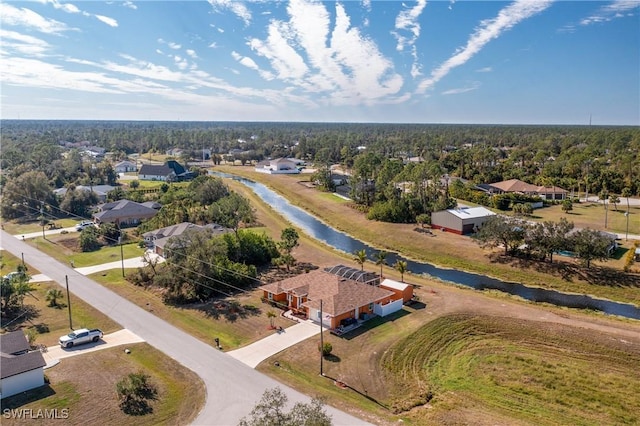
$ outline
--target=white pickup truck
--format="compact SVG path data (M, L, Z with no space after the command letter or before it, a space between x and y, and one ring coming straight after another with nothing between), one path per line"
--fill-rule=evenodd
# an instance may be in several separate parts
M83 329L79 329L67 335L60 337L59 342L62 348L71 348L77 345L90 342L96 342L103 337L103 332L98 329L92 329L90 330L85 328Z

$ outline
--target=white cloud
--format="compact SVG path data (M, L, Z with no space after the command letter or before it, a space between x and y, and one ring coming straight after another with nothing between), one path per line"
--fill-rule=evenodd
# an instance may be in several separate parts
M198 57L197 53L192 49L188 49L185 51L187 55L194 59L197 59Z
M492 72L492 67L482 67L484 68L477 69L476 72L485 73Z
M492 40L497 38L503 33L522 21L543 11L551 5L552 0L542 0L533 2L529 0L517 0L501 10L496 18L481 21L479 26L468 40L466 46L457 50L454 55L442 64L431 73L430 77L420 82L417 92L423 93L443 78L453 69L464 64L476 54L488 43Z
M217 42L213 41L215 42L210 43L208 47L211 48L216 48L218 47Z
M137 10L137 5L136 5L131 1L124 1L122 5L131 9L136 10Z
M172 49L177 50L181 48L182 46L179 44L174 42L170 42L166 44Z
M248 68L258 72L261 77L267 81L272 80L275 78L271 72L260 69L260 68L253 59L242 55L235 51L232 51L231 54L234 60L238 61L242 65Z
M27 26L43 33L52 34L59 34L73 29L63 23L52 19L45 18L32 10L24 8L17 8L5 2L0 3L0 23L4 26L8 25L15 26Z
M474 82L471 86L460 88L450 89L442 92L443 95L449 95L466 93L472 91L476 90L480 87L480 83L478 82Z
M401 76L394 71L392 62L383 56L374 41L362 35L358 29L353 27L344 7L339 3L325 3L301 0L292 0L286 8L290 18L287 22L272 20L269 25L266 40L251 38L248 44L255 53L267 59L276 78L291 85L291 90L320 94L323 104L332 105L344 105L369 104L383 102L385 97L397 94L403 83ZM335 6L336 14L333 24L326 5Z
M640 7L640 2L637 0L617 0L601 7L592 15L581 20L580 24L584 26L602 22L608 22L614 19L622 17L626 15L626 13L636 8Z
M95 17L102 22L112 27L118 27L118 24L116 20L112 18L101 15L97 15L96 13Z
M3 29L0 29L0 38L2 41L2 51L14 52L37 57L45 55L50 52L51 46L46 42L38 38ZM3 60L11 60L7 58Z
M227 9L242 19L245 25L249 25L252 17L250 12L246 5L241 2L233 0L208 0L215 11L221 11Z
M64 11L68 13L79 13L80 11L76 6L70 3L60 3L56 0L50 0L49 3L52 4L55 9L63 10Z
M420 16L427 4L427 0L417 0L413 7L402 9L396 18L395 25L395 31L391 33L397 38L397 51L403 51L405 47L413 45L419 36L421 28L419 21ZM403 33L409 33L407 37Z

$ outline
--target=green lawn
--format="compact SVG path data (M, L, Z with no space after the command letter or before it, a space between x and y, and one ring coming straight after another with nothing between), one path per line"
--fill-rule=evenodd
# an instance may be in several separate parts
M69 238L69 234L57 236L48 236L46 242L40 237L28 240L30 244L34 245L40 250L59 261L65 263L69 263L72 259L75 267L80 267L91 266L121 260L120 246L107 246L103 247L99 250L91 252L80 252L75 249L70 249L67 245L63 245L61 241ZM144 254L144 249L140 248L136 242L122 245L124 259L139 257Z
M602 204L594 203L574 203L572 212L567 213L563 212L560 205L556 205L534 210L533 215L531 219L537 221L558 221L563 217L572 222L579 228L584 228L588 227L618 233L626 233L627 218L625 214L627 208L626 204L619 204L617 211L610 205L607 214L607 226L605 229L605 210ZM636 235L640 235L640 206L631 206L629 210L629 234Z
M394 377L395 385L389 404L397 410L405 412L417 424L438 422L451 416L451 405L477 407L495 414L499 417L541 425L572 424L637 424L640 420L640 400L636 391L640 386L640 347L632 342L626 345L595 333L586 334L571 328L559 326L540 328L535 322L529 321L465 315L438 318L389 349L382 358L381 367ZM429 399L432 410L422 408ZM416 410L409 411L412 406L421 407Z
M19 223L15 221L10 221L4 222L3 220L3 229L9 233L15 235L20 234L24 234L42 231L42 227L37 221L26 223ZM64 219L59 219L53 220L58 227L66 228L74 226L81 221L75 219L68 218ZM47 225L44 230L49 230Z

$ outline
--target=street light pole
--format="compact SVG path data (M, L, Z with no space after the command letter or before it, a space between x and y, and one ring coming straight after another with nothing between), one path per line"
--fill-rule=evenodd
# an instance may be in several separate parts
M625 211L626 223L626 235L625 240L628 241L629 222L629 211L628 209L626 213Z
M67 300L69 319L70 329L73 330L71 308L71 302L69 288L68 275L65 275L66 284Z

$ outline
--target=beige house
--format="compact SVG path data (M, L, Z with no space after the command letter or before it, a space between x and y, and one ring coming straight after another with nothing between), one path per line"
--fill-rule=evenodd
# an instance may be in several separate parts
M493 189L492 193L519 193L533 196L537 196L545 200L562 200L567 199L568 191L562 188L554 186L548 187L535 185L524 182L517 179L511 179L506 181L498 182L488 185L489 189Z

